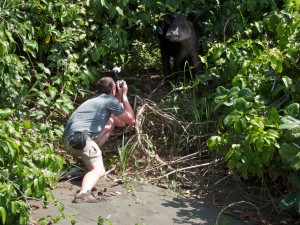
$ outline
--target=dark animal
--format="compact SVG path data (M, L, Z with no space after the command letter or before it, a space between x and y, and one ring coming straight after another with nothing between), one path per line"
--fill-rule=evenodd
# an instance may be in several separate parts
M200 60L198 56L198 42L200 38L200 27L197 21L198 20L198 16L196 12L192 12L187 15L180 13L175 16L168 14L164 14L164 21L162 25L158 29L159 32L160 46L161 53L165 79L170 80L175 78L176 82L181 78L184 73L185 62L187 61L192 62L192 66L194 66L194 72L197 73L200 69ZM171 69L170 58L173 57L174 61L174 67L175 73L174 77L170 77L171 73Z

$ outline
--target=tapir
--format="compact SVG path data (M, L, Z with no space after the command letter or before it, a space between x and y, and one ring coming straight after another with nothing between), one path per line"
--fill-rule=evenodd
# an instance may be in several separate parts
M192 63L188 66L194 66L194 72L197 73L200 69L200 59L198 55L199 43L200 36L201 31L200 27L198 23L198 16L196 12L192 12L187 15L180 13L176 15L166 14L164 16L164 24L158 28L159 34L161 55L165 79L170 80L175 79L176 83L184 74L185 66L185 62L188 61ZM171 76L171 62L170 64L171 57L173 57L174 63L174 69L175 71L174 76Z

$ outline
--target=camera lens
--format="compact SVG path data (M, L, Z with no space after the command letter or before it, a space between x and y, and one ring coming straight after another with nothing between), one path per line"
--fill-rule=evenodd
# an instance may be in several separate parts
M123 81L122 80L118 80L117 83L118 84L121 89L123 85Z

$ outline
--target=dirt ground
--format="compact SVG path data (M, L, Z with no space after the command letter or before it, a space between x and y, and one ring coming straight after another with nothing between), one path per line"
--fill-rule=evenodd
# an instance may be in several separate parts
M106 178L99 181L96 187L98 191L107 188L107 195L108 200L97 203L72 203L76 191L80 189L80 180L74 181L64 181L59 183L53 192L58 201L64 205L64 210L61 214L55 205L50 204L46 207L39 201L31 201L33 208L31 215L32 219L30 225L35 225L40 218L56 217L62 214L66 217L58 221L57 225L70 225L73 217L76 225L97 225L98 218L103 218L106 224L118 225L170 225L174 224L191 225L205 224L209 225L218 224L229 224L233 225L252 224L246 220L238 220L224 214L205 200L195 197L186 198L180 196L174 192L149 184L143 184L139 182L132 182L120 184L120 180L112 178ZM53 224L49 222L45 224Z

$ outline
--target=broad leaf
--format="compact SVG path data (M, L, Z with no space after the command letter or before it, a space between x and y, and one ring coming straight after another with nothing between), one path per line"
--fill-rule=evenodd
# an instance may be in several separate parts
M282 199L279 203L279 205L278 205L280 209L289 209L293 207L298 207L300 203L300 192L297 192L289 194Z
M300 113L299 107L300 109L299 105L300 107L299 103L293 103L288 106L283 109L285 116L290 116L294 118L298 118L299 116L299 111Z
M6 211L4 207L0 206L0 215L2 219L2 224L5 224L7 215Z
M300 180L298 176L294 173L292 173L289 175L289 179L293 185L295 187L300 190Z

